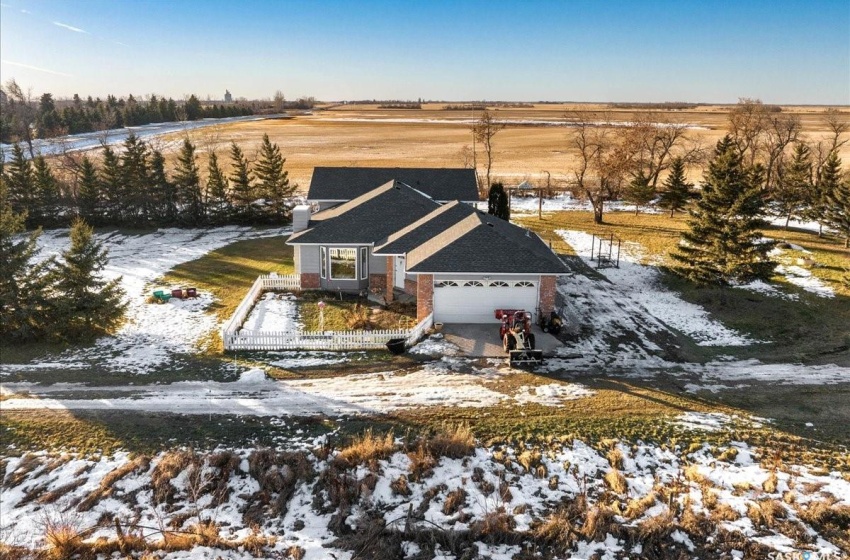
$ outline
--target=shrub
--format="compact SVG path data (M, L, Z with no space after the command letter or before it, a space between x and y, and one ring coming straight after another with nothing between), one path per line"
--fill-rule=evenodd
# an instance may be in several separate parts
M393 495L410 496L412 493L408 485L408 480L405 475L401 475L389 484L392 491Z
M433 474L433 469L438 463L429 450L424 442L420 442L414 451L408 453L408 457L410 461L409 471L411 475L411 479L415 482L419 482L423 479L429 477Z
M584 522L581 529L581 533L586 539L595 541L604 540L605 536L611 532L612 527L615 523L614 521L615 513L610 509L603 505L597 505L588 511Z
M610 489L618 494L625 494L629 488L626 480L622 473L616 468L612 468L605 474L604 480Z
M384 436L375 436L370 428L360 436L354 439L351 444L341 450L334 460L334 463L341 468L349 468L366 463L374 463L378 460L389 458L396 449L392 431L387 432Z
M467 423L463 423L452 426L444 425L439 433L430 439L429 444L429 449L434 457L440 458L444 456L450 458L457 459L472 455L475 448L475 440Z
M467 492L462 488L458 488L448 493L442 509L443 514L447 516L457 513L461 508L465 506L467 497Z

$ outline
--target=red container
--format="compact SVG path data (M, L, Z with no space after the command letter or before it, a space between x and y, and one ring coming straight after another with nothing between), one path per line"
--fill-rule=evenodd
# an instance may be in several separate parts
M182 289L172 289L171 292L172 297L181 299L184 297Z
M191 288L186 288L186 297L191 298L193 298L198 297L197 293L197 289L194 287L189 287Z

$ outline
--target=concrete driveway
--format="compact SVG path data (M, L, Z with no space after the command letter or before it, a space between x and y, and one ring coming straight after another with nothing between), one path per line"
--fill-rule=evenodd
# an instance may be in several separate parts
M445 324L442 331L446 340L457 346L466 355L470 357L506 357L499 339L499 323L479 324L454 324ZM552 335L545 333L536 325L532 325L532 331L535 337L536 348L542 350L544 356L552 356L557 348L561 347L562 343Z

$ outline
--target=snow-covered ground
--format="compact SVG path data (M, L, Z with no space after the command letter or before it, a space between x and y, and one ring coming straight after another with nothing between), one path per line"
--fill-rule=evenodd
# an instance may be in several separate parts
M211 251L241 240L288 234L288 229L258 229L230 226L211 229L162 229L144 235L131 235L114 232L98 234L97 238L109 252L109 263L103 275L109 279L122 277L121 284L127 295L128 307L125 324L116 335L98 339L93 347L71 350L39 362L18 366L0 365L0 375L14 371L62 368L83 369L95 361L101 366L117 371L145 373L166 364L174 354L194 352L197 340L217 327L217 320L207 310L213 299L210 294L201 292L198 298L183 300L173 299L165 304L147 303L151 283L175 266L201 257ZM39 260L57 256L69 246L67 230L51 230L43 233L39 239Z
M487 407L515 401L521 404L534 403L555 407L566 401L592 396L594 392L577 383L553 383L541 386L520 387L514 397L487 387L509 373L492 367L471 368L467 362L453 357L425 364L415 371L392 371L327 378L277 381L267 378L262 370L255 368L244 371L238 381L229 383L188 381L162 385L134 385L94 388L76 384L57 384L46 386L29 383L5 383L1 389L7 398L2 402L3 410L119 410L208 415L213 414L235 414L253 416L291 416L379 414L397 410L432 406ZM31 398L13 398L14 393L25 393ZM87 395L93 390L97 391L96 399ZM468 373L460 373L456 369L472 370ZM111 392L113 396L104 396L104 391Z
M662 287L658 280L658 272L655 266L642 264L644 254L640 244L627 242L622 246L619 268L605 268L598 270L612 283L609 289L599 287L592 296L612 299L621 309L617 317L610 317L614 310L608 307L606 321L617 321L625 314L632 314L637 317L649 315L660 325L669 326L687 335L703 346L744 346L755 342L744 334L736 332L711 319L706 311L699 306L684 301L674 293ZM591 261L592 235L581 231L559 230L557 232L589 266L595 267L595 262Z
M714 539L719 529L735 532L745 541L756 541L775 551L789 552L802 549L838 555L839 549L804 521L810 508L840 508L850 506L850 482L838 472L817 472L799 465L764 466L757 462L762 450L734 441L713 451L708 444L688 452L648 443L615 442L611 447L594 448L579 440L549 444L542 448L519 446L477 447L465 458L435 457L434 466L415 477L412 456L399 450L369 464L330 469L338 450L325 460L310 452L326 443L326 435L316 439L291 443L288 453L264 455L248 448L207 455L178 451L133 459L125 453L93 459L41 454L6 459L4 491L0 495L0 538L4 543L37 546L43 543L44 523L63 523L77 531L90 530L85 539L115 538L114 518L127 530L141 526L140 534L153 542L161 538L157 528L187 529L202 521L215 523L222 538L235 541L251 534L252 523L259 535L277 537L263 556L281 554L294 545L303 549L304 560L351 559L364 542L346 548L339 536L366 532L365 520L373 515L390 529L464 531L499 513L518 538L533 540L533 527L564 505L577 506L569 525L577 532L591 510L610 501L611 492L621 495L609 521L596 538L578 537L572 559L623 551L628 558L641 553L644 537L618 538L606 529L629 530L670 515L667 525L678 522L685 511L709 522L708 534L699 535L696 524L680 524L669 539L682 545L684 552L695 552L694 543L714 552L735 543L736 539ZM487 545L482 538L470 544L487 558L511 559L522 547ZM246 553L196 548L192 553L170 554L166 558L250 558ZM788 523L759 522L758 510L770 511ZM622 489L609 489L610 477L622 479ZM412 538L400 545L410 552L419 548ZM352 489L349 500L340 500L339 487Z
M561 192L550 198L543 197L542 212L581 211L589 212L593 210L592 205L586 200L575 198L568 192ZM511 196L511 216L516 216L528 214L536 214L541 209L539 197L533 197ZM634 205L621 201L605 202L605 212L627 211L634 212ZM654 214L664 211L650 205L641 208L641 212ZM479 210L487 211L487 201L480 201L477 206Z
M548 359L544 367L548 371L569 378L575 374L586 371L608 375L651 378L661 374L680 376L687 381L685 388L690 391L740 388L755 383L774 383L804 385L850 383L850 368L836 365L768 364L755 360L717 359L705 364L677 362L665 357L658 339L671 343L672 329L682 332L703 346L741 346L757 342L720 324L698 306L685 302L659 284L655 267L641 263L644 259L641 247L633 242L623 245L620 268L599 269L607 280L598 280L578 273L566 278L558 287L566 303L561 312L567 317L567 325L580 325L584 328L577 340L569 341L557 352L560 358ZM596 267L590 260L591 236L583 232L561 230L560 234L589 266ZM780 290L765 284L767 290Z
M272 292L266 292L256 304L242 325L242 329L252 331L275 332L293 332L302 328L299 318L298 309L295 296L291 294L279 294Z

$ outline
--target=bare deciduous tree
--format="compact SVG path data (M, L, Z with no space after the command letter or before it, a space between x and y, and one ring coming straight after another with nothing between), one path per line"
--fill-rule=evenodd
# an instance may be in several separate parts
M684 123L675 121L660 112L652 111L637 114L630 125L614 131L622 137L623 149L627 154L627 159L633 162L634 166L630 173L636 177L642 173L652 188L656 189L661 175L670 168L675 157L680 157L685 164L697 163L703 160L704 154L700 143L687 135L688 125Z
M766 125L767 109L760 99L741 98L735 108L730 112L728 130L738 148L739 153L748 165L754 165L760 151L762 138Z
M781 114L766 115L762 144L765 152L765 166L766 170L765 181L765 188L769 190L775 185L778 165L782 159L787 148L799 140L802 126L799 117L795 115L785 115Z
M573 190L577 195L588 199L593 209L595 223L603 223L604 201L614 199L618 196L628 169L632 166L632 161L619 142L610 125L610 120L605 116L600 120L596 115L584 112L574 112L564 116L570 123L571 131L568 142L568 148L575 157L575 161L571 170L573 177Z
M14 79L10 79L6 84L3 90L7 97L7 101L4 104L3 111L9 111L11 115L11 126L15 133L26 142L31 159L35 157L33 145L33 129L37 119L37 112L32 99L32 91L27 89L26 93Z
M277 90L274 95L273 99L273 103L274 107L277 112L283 112L285 103L285 98L283 93L281 90Z
M476 141L483 145L486 158L486 181L484 187L485 192L491 184L491 173L493 157L493 137L506 126L497 121L486 108L479 119L473 123L472 130ZM481 190L481 185L478 189Z

